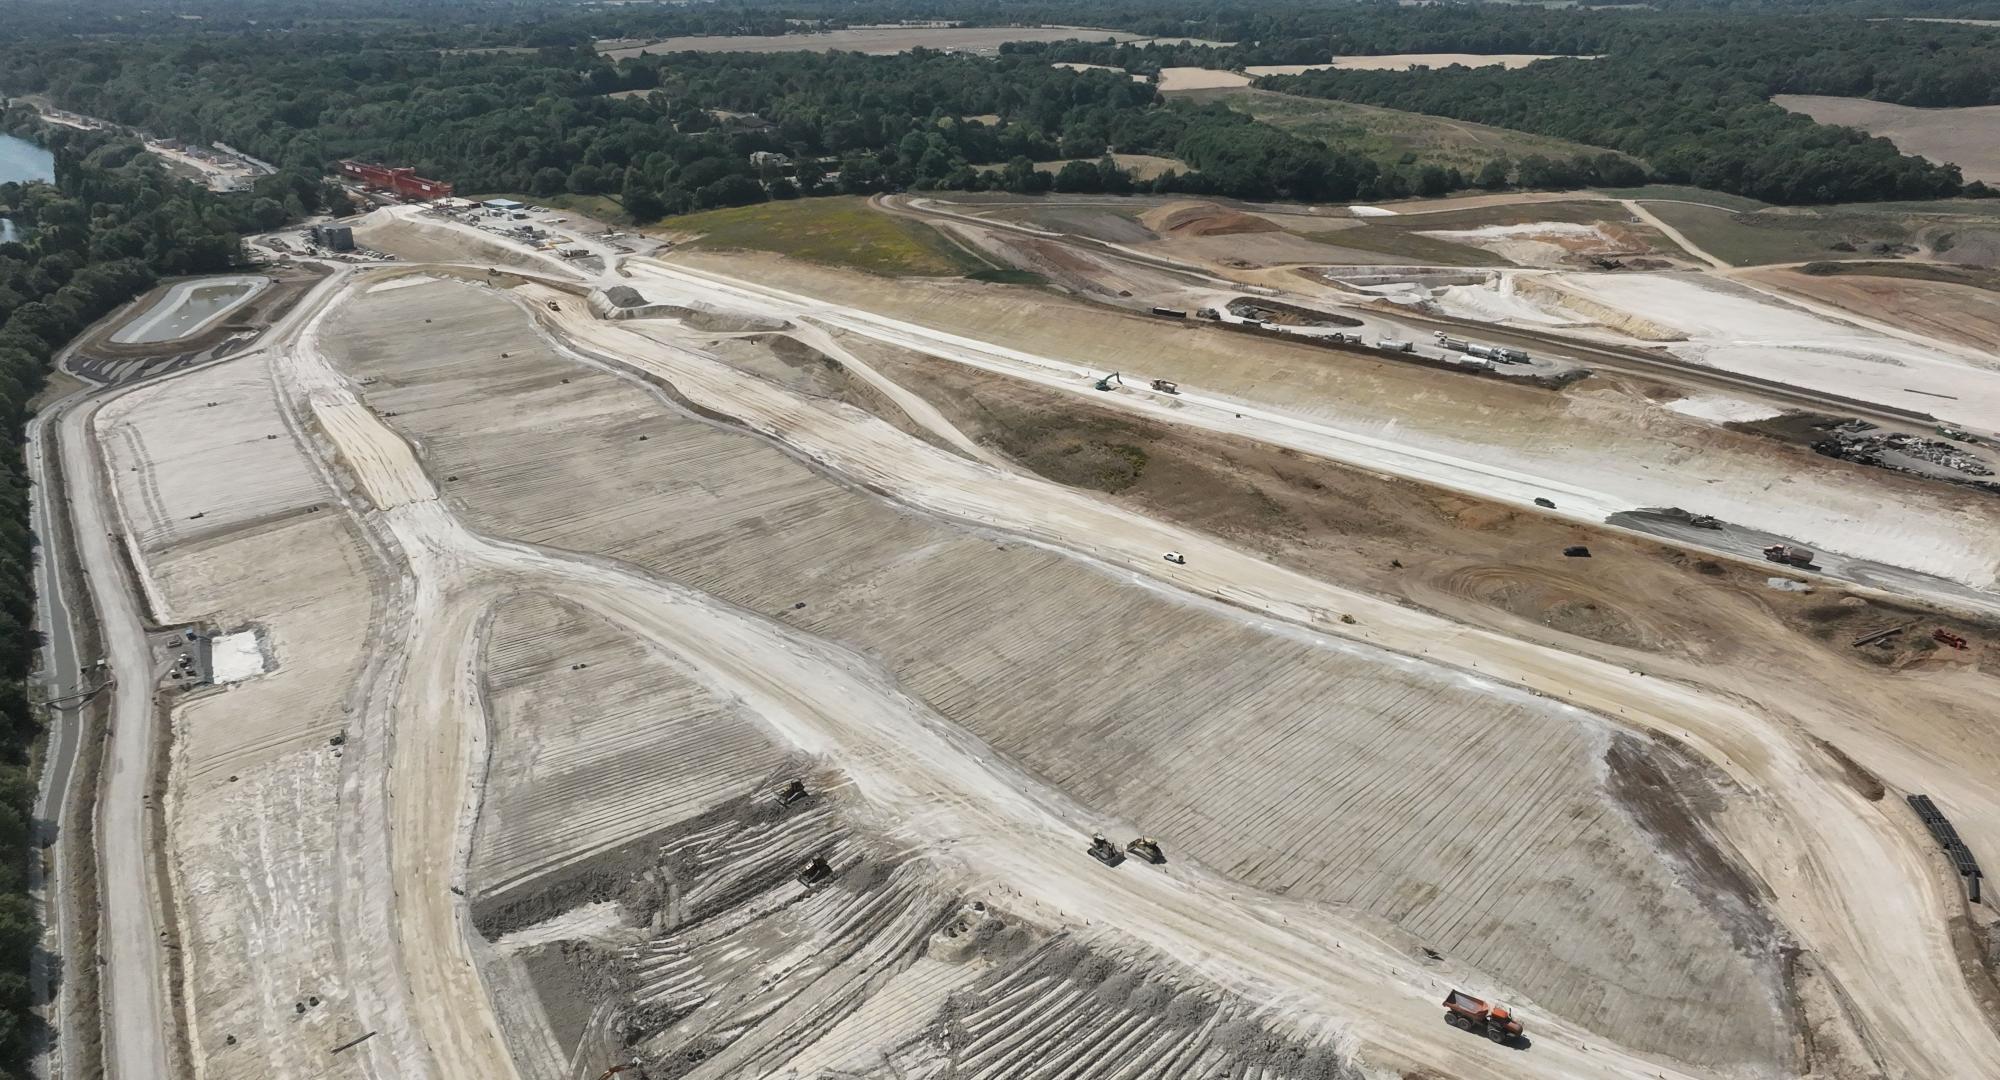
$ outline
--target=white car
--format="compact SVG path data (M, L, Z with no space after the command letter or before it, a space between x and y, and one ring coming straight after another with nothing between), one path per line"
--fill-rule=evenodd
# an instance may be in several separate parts
M1178 552L1170 551L1164 554L1164 559L1169 562L1179 565L1185 565L1186 559L1184 555Z

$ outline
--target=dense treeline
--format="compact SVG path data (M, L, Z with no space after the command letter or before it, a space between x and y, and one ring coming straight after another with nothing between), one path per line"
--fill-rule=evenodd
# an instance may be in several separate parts
M1820 125L1768 102L1773 93L1810 93L1864 96L1911 105L1967 105L2000 102L2000 36L1963 27L1830 19L1638 19L1652 31L1614 42L1601 59L1550 61L1513 71L1492 68L1397 72L1322 71L1264 83L1274 89L1437 114L1609 147L1647 160L1658 178L1786 204L1941 196L1960 191L1959 170L1902 155L1888 142L1854 130Z
M1323 71L1260 83L1267 88L1454 117L1602 146L1647 160L1655 178L1788 203L1931 197L1959 191L1958 171L1902 155L1888 142L1856 131L1820 125L1768 103L1778 93L1854 96L1924 107L2000 104L2000 33L1984 27L1832 17L1549 10L1518 12L1459 6L1354 15L1333 32L1219 48L1188 44L1115 45L1083 42L1008 46L1009 53L1117 66L1141 74L1176 65L1240 67L1258 64L1323 62L1328 56L1398 52L1513 52L1597 55L1601 59L1550 61L1513 71L1491 68L1391 72ZM1324 13L1291 19L1300 31L1332 18Z
M1054 180L1062 191L1128 190L1129 179L1094 165L1109 151L1179 156L1198 171L1151 180L1146 188L1255 198L1344 199L1442 193L1475 181L1456 172L1377 160L1300 138L1219 107L1163 103L1152 86L1117 73L1058 69L1038 54L983 59L921 50L898 56L808 53L647 55L613 63L587 50L552 48L530 53L448 53L389 37L296 35L246 48L242 37L49 45L0 58L0 86L14 93L45 92L63 107L159 133L224 143L305 174L351 157L411 165L464 190L615 196L635 219L805 194L918 188L1040 190L1052 182L1033 162L1086 159ZM1606 181L1588 164L1549 170L1539 181L1564 186ZM791 163L774 167L762 154L780 154Z
M53 354L86 326L153 285L159 274L226 270L238 260L236 230L246 225L247 201L218 199L198 187L166 176L134 142L58 129L46 137L56 156L56 185L0 183L0 211L22 227L23 237L0 246L0 853L0 978L0 1074L24 1077L42 1025L32 1012L30 961L41 932L28 890L29 861L37 850L31 813L35 782L28 764L30 744L39 730L26 688L39 638L33 627L32 547L22 443L29 402L42 388ZM34 131L33 114L18 110L0 114L0 129L25 135Z
M465 8L468 25L437 29L252 31L45 41L0 51L0 90L47 93L63 106L163 134L228 143L311 176L344 156L411 165L472 191L602 194L620 199L634 218L827 191L866 192L898 187L1038 189L1050 182L1030 166L1059 158L1098 162L1107 151L1178 156L1198 171L1151 181L1150 189L1268 198L1373 199L1511 184L1556 188L1665 179L1787 203L1938 196L1959 191L1957 171L1898 154L1891 144L1790 114L1766 102L1772 92L1860 94L1916 105L2000 100L2000 34L1963 26L1699 11L1684 2L1642 12L1438 5L1410 8L1272 0L1240 5L1114 0L1082 10L1071 0L1006 2L979 15L960 0L804 3L563 9L539 19L507 4ZM1291 91L1427 112L1557 136L1645 160L1649 172L1616 155L1492 162L1468 175L1408 158L1384 160L1310 141L1217 109L1167 102L1115 72L1053 70L1053 60L1084 60L1146 74L1166 65L1239 66L1398 51L1590 53L1604 60L1544 63L1521 71L1323 72L1276 84ZM973 21L1079 19L1238 41L1236 45L1071 43L1009 46L997 60L922 52L900 56L692 53L609 62L585 44L599 34L775 31L922 14ZM1124 190L1131 182L1093 165L1068 170L1064 190ZM468 52L444 48L471 39L543 43L531 52Z

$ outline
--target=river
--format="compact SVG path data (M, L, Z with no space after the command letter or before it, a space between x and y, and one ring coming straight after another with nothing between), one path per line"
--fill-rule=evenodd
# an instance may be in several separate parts
M13 136L0 134L0 182L54 181L53 156L50 152L31 142ZM0 217L0 243L15 239L15 227L10 221Z

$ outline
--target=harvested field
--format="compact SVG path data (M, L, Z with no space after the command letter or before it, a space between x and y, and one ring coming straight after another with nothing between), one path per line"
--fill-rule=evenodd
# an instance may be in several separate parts
M1500 155L1516 159L1533 153L1559 159L1608 152L1601 148L1531 133L1376 106L1300 96L1250 88L1188 93L1196 101L1218 100L1259 120L1307 138L1320 140L1333 147L1367 154L1384 163L1400 163L1408 153L1419 163L1455 167L1470 175Z
M493 735L483 807L472 860L474 887L481 892L504 890L706 811L752 787L780 764L784 755L755 722L698 685L680 663L587 614L544 598L529 596L501 605L487 631L485 695Z
M1160 92L1167 93L1246 87L1252 82L1251 78L1238 72L1182 66L1178 67L1165 67L1160 70L1157 83Z
M1523 694L1479 688L1367 650L1247 626L1208 607L1157 594L1049 551L996 541L899 510L824 479L758 439L674 414L645 392L575 365L550 362L520 319L508 362L442 358L435 342L504 323L498 303L471 294L426 338L390 332L439 284L362 297L327 339L354 373L380 376L369 399L422 445L434 471L461 473L450 500L482 530L623 560L876 656L909 693L1083 801L1146 828L1194 859L1290 897L1352 903L1480 966L1496 966L1543 1006L1628 1040L1717 1061L1781 1062L1790 1051L1772 1023L1776 990L1755 950L1748 956L1602 787L1606 733L1597 722ZM1454 823L1491 809L1481 790L1508 790L1514 850L1469 850ZM1476 765L1489 783L1443 794L1423 779ZM1302 802L1291 793L1337 775L1343 799ZM1633 936L1621 924L1633 909L1676 932ZM599 420L554 428L547 420L587 401ZM1668 1003L1733 1001L1724 1011Z
M779 35L703 36L674 37L641 44L608 41L597 43L600 56L613 60L649 54L658 55L679 52L767 53L797 51L851 51L883 56L921 48L994 55L1004 43L1078 40L1093 41L1131 41L1143 36L1126 32L1076 27L916 27L880 26Z
M1857 128L1869 134L1889 139L1901 152L1959 166L1965 179L2000 183L2000 105L1953 108L1920 108L1850 97L1779 94L1771 100L1789 111L1802 113L1823 124Z

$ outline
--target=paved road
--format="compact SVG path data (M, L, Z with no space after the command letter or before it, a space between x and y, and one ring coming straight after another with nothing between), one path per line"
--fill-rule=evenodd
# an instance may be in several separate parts
M77 550L86 569L110 673L121 693L113 693L111 729L100 785L97 827L99 894L103 901L99 949L102 1006L105 1012L106 1068L112 1080L148 1080L170 1076L165 975L160 956L163 927L147 833L155 729L150 652L136 590L125 581L116 549L116 516L101 485L89 428L99 403L89 402L65 412L60 421L59 442Z
M80 701L75 697L86 689L62 576L62 545L45 493L54 489L49 473L48 425L76 403L82 390L47 406L29 421L27 455L32 481L29 493L31 526L38 541L35 558L38 623L44 634L42 673L45 700L69 702L48 708L49 738L34 814L43 843L55 844L60 838L80 743ZM51 861L48 878L38 883L43 924L53 932L52 958L37 961L32 970L33 991L37 1001L51 1001L52 979L76 955L67 905L62 902L64 865L59 857ZM47 1075L62 1075L62 1052L73 1044L74 1012L67 979L57 978L53 983L62 997L53 1000L54 1047L45 1063ZM30 866L39 872L41 860L34 860Z

